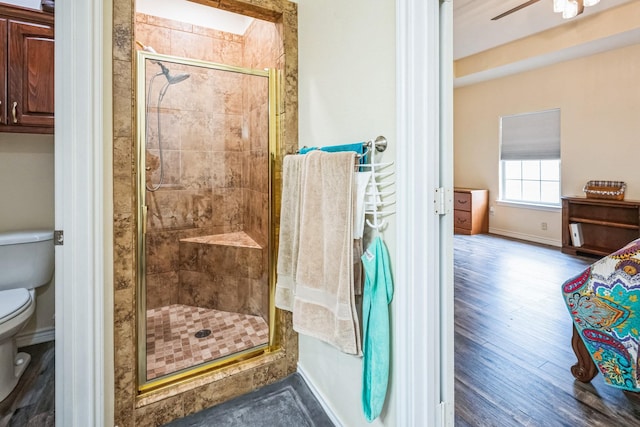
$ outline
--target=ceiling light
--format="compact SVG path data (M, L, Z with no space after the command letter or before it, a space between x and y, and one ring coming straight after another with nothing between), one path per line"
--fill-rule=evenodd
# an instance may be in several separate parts
M553 10L555 13L559 13L563 12L566 6L567 0L554 0L553 5Z
M553 0L553 8L554 12L558 13L562 13L562 17L565 19L570 19L584 12L584 7L590 7L598 4L600 0Z
M578 0L567 0L563 11L562 14L563 19L570 19L578 15Z

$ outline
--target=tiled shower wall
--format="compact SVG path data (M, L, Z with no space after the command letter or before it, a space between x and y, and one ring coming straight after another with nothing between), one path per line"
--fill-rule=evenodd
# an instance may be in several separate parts
M248 128L252 137L248 148L249 152L247 157L249 161L245 168L246 188L244 203L247 207L245 221L246 230L260 245L264 245L268 240L269 227L268 216L269 189L268 168L269 161L268 142L268 122L263 119L269 115L269 105L265 102L264 91L268 90L263 81L246 76L245 81L246 88L244 105L245 115L249 119ZM263 69L267 68L280 69L282 53L276 26L271 23L259 20L254 20L245 33L243 58L244 66L253 69Z
M163 99L158 117L158 93L165 83L164 77L156 78L149 98L147 166L152 168L147 174L147 186L158 186L160 175L158 141L158 119L162 138L164 174L163 184L156 192L147 192L148 217L147 232L147 309L178 303L258 315L268 320L268 277L266 268L262 268L260 277L236 274L232 271L198 271L181 261L180 248L193 245L180 244L180 239L243 231L262 248L261 266L268 266L269 196L268 151L268 82L266 78L178 65L167 62L172 74L189 72L190 78L169 87ZM274 23L254 20L244 37L143 14L136 14L136 40L162 53L257 69L275 68L282 49L277 46L277 29ZM223 253L221 261L237 252L240 263L244 252L228 245L209 250L200 245L204 253ZM161 69L155 64L147 64L148 79Z

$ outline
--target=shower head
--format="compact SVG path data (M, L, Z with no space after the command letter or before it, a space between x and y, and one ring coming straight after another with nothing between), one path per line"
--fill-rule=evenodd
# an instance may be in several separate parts
M165 75L167 79L170 84L176 84L181 82L189 78L191 74L185 73L182 73L174 75L169 74L165 74Z
M160 66L162 71L167 80L169 84L176 84L185 80L191 76L186 73L176 74L178 75L172 75L169 70L162 62L158 61L151 61ZM153 47L144 45L138 41L135 42L144 49L142 50L152 53L157 53Z
M166 78L169 84L176 84L185 80L190 77L190 74L185 73L175 74L177 75L172 75L168 68L162 63L159 61L154 62L159 65L161 67L162 73Z

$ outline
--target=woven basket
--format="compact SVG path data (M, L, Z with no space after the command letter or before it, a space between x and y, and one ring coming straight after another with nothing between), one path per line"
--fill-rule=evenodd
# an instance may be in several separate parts
M626 183L621 181L588 181L583 188L587 198L617 200L623 200L626 187Z

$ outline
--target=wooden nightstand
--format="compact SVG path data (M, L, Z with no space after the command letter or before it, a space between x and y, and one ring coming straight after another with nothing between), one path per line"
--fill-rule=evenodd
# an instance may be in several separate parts
M460 234L465 234L469 235L481 233L488 233L488 190L481 189L454 188L454 232Z

